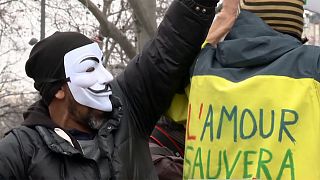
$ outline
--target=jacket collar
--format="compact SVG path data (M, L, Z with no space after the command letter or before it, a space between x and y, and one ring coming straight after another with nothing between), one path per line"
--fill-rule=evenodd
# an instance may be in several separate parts
M225 67L239 68L246 67L258 66L271 63L283 55L292 50L302 45L302 43L297 39L293 37L276 31L266 24L263 20L252 13L244 10L242 10L235 24L231 30L228 34L223 42L218 43L217 47L216 56L217 60Z
M73 137L69 135L65 132L65 135L67 135L67 137L64 137L59 134L55 131L57 128L54 130L46 128L42 126L35 126L35 128L38 132L47 146L50 150L57 153L61 153L65 155L81 155L83 154L81 148L79 144Z
M27 111L23 113L24 122L21 124L24 126L32 127L39 126L43 126L47 128L53 129L59 127L59 126L52 121L50 117L48 108L45 103L41 100L39 100L30 106Z

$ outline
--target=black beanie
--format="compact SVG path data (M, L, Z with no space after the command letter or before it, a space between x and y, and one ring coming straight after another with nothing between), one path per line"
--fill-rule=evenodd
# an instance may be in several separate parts
M25 66L25 70L27 75L34 80L34 86L40 93L45 103L49 105L53 98L56 93L66 81L65 71L64 66L64 58L65 54L72 50L83 46L94 42L82 34L77 32L55 32L54 34L40 41L33 47L31 51L28 59Z

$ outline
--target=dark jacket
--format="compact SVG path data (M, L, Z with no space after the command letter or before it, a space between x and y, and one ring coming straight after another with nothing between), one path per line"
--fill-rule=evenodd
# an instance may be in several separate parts
M175 155L168 147L158 145L157 143L149 142L149 145L153 163L154 165L159 178L159 180L182 180L183 170L183 157Z
M185 127L181 124L175 122L166 116L162 116L156 125L150 137L149 147L152 159L157 173L160 180L181 180L183 173L183 161L185 141Z
M118 97L122 103L120 107L115 106L115 111L99 131L98 136L99 148L103 157L95 161L84 156L77 141L69 135L72 145L56 133L54 128L58 128L50 120L46 107L40 102L34 104L26 115L24 125L11 131L0 143L0 179L84 179L88 180L105 179L157 179L150 155L148 145L149 137L155 125L156 121L168 107L172 98L183 78L187 75L189 67L195 58L205 37L214 15L214 7L204 9L190 0L177 0L172 3L159 27L155 37L144 49L141 54L135 57L128 65L124 72L111 83L114 97ZM213 4L211 0L199 1Z
M293 37L275 31L254 14L246 11L242 11L234 26L223 42L217 44L217 48L210 46L205 47L200 54L193 73L189 99L190 115L187 131L184 171L184 177L193 179L256 179L320 179L319 167L320 105L319 93L320 89L320 47L304 45L298 40Z

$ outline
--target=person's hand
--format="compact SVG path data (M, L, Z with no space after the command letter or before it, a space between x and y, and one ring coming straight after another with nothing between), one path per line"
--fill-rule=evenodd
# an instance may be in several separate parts
M215 46L221 39L223 39L230 30L234 24L239 13L240 1L241 0L224 0L223 2L221 11L217 14L209 30L206 40L206 42L211 44Z

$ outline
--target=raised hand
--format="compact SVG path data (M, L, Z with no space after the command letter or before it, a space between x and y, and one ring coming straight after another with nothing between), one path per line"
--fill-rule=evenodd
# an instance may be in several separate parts
M230 30L234 24L237 17L240 11L240 0L224 0L223 2L221 11L217 14L209 30L208 34L205 41L215 46L219 41L223 39Z

